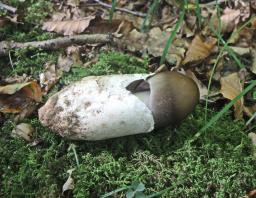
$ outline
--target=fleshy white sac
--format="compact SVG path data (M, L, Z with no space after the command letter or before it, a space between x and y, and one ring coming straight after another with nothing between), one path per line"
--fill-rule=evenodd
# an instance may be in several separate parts
M154 128L154 121L152 113L145 103L125 88L133 82L138 80L147 78L149 74L127 74L125 75L93 76L87 77L65 88L51 97L49 99L43 107L39 109L39 118L42 124L50 128L58 133L62 136L70 139L81 140L99 140L135 134L151 132Z

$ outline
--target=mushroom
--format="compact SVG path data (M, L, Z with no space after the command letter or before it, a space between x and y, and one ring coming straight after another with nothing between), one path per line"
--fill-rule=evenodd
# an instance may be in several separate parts
M49 99L44 106L39 109L39 119L44 126L47 126L58 133L62 136L70 139L83 140L100 140L141 133L147 133L157 129L171 125L174 126L180 123L188 114L192 112L199 100L199 91L195 82L190 78L182 74L175 71L169 71L151 75L143 74L131 74L87 77L65 88L51 97Z
M149 108L153 114L156 128L162 128L171 125L177 125L192 111L199 100L199 91L197 86L195 82L190 78L182 74L175 71L170 72L162 72L150 77L145 81L141 82L137 87L144 87L148 83L148 89L146 90L133 91L135 95L143 101Z

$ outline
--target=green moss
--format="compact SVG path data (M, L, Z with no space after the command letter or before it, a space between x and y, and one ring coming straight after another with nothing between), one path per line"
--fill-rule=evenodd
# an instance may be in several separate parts
M244 195L246 191L252 189L256 184L255 161L251 156L250 142L247 137L242 131L242 123L229 124L233 122L229 116L227 116L214 126L210 132L193 144L189 144L188 141L203 124L202 115L202 109L199 107L194 116L190 116L176 131L169 129L158 131L152 134L121 138L114 140L91 144L87 143L87 146L83 143L78 144L78 154L82 161L81 166L76 173L76 182L75 194L79 197L86 193L92 197L117 188L129 185L134 181L138 180L144 183L148 194L171 187L170 191L166 193L164 197L226 197L230 195L233 197L238 197ZM86 154L83 153L85 146Z
M9 120L0 128L0 197L39 197L43 195L50 197L57 197L61 195L62 186L68 177L67 169L76 168L72 175L75 183L75 188L68 196L79 197L96 197L121 187L130 185L135 181L140 181L146 185L145 194L149 194L169 188L171 189L162 196L166 197L239 197L256 187L256 160L252 158L250 142L243 129L243 123L234 121L228 113L194 143L188 142L204 124L203 108L198 107L195 112L191 115L176 129L168 128L151 133L94 142L65 140L40 125L36 116L25 121L31 123L36 130L35 138L40 141L35 147L18 138L13 138L9 135L15 124ZM98 63L89 68L75 67L72 72L65 75L57 88L88 75L98 75L118 73L125 73L146 72L146 62L141 62L134 58L117 52L101 53ZM79 163L78 167L73 150L68 148L74 143ZM120 192L117 197L124 197L126 192ZM22 59L28 61L29 56L24 55ZM41 57L40 53L46 52L39 52L37 56Z
M146 187L145 194L149 194L169 188L162 197L240 197L256 187L256 159L252 157L250 142L244 130L243 123L233 121L230 114L224 116L194 143L188 143L194 135L204 124L203 108L198 107L194 114L189 116L176 130L168 128L150 133L95 142L65 140L41 125L36 116L29 118L23 122L31 123L35 130L35 138L38 144L31 145L19 138L13 138L10 134L15 125L12 121L13 115L9 117L0 129L0 197L61 197L62 186L68 178L67 170L75 168L72 176L75 183L75 190L64 194L68 197L96 197L121 187L130 185L135 181L142 181ZM25 42L55 38L56 34L42 31L40 26L47 18L49 13L53 11L53 6L50 0L10 0L3 2L18 8L21 17L24 24L10 24L0 29L0 40L13 40L17 42ZM69 73L65 73L63 77L48 96L74 81L90 75L101 75L123 73L147 73L148 60L140 61L133 57L117 52L101 52L98 63L88 68L84 68L80 65L73 67ZM17 74L21 76L24 72L37 80L39 74L43 69L43 65L48 61L56 62L59 52L49 52L37 49L23 49L10 52L13 64L11 66L9 57L2 57L0 62L1 74L3 78ZM75 145L76 155L70 147L70 144ZM125 191L118 194L117 197L125 197ZM6 16L6 11L0 11L0 16ZM76 156L77 155L80 166L77 167Z
M30 195L35 198L41 194L49 193L53 196L60 194L61 188L68 176L65 171L73 167L77 168L72 175L75 181L75 188L73 193L75 197L95 197L123 186L129 185L134 181L138 180L146 184L146 194L172 187L170 191L166 193L164 197L213 197L225 197L229 196L236 197L242 196L256 185L255 160L251 156L250 143L247 137L242 131L242 123L236 123L230 125L231 120L229 116L225 117L218 123L203 137L193 144L187 142L193 135L197 129L203 125L201 118L202 109L198 108L197 112L186 120L177 130L167 129L150 134L125 137L116 139L96 142L75 142L64 140L42 127L36 117L29 120L37 131L36 137L43 142L33 147L28 145L23 140L10 138L10 133L14 124L8 121L1 130L0 148L1 162L1 195ZM76 145L76 151L80 164L78 168L76 164L74 153L67 148L72 143Z
M1 62L0 61L0 66L4 69L1 73L2 76L21 75L26 74L35 78L35 79L38 78L39 74L43 71L44 67L43 67L45 63L50 61L52 62L56 62L58 57L59 51L49 53L36 48L33 48L29 49L25 49L15 50L14 53L11 53L12 62L12 66L9 59L10 58L4 57L5 61Z
M148 60L141 61L134 57L129 56L119 52L112 51L110 52L102 52L100 53L98 62L90 67L89 68L85 68L81 66L79 67L73 67L70 72L65 74L61 80L60 79L61 84L65 84L65 85L69 84L74 81L80 80L82 78L86 76L95 75L102 75L115 74L120 73L118 74L125 73L127 74L132 73L147 73L147 70Z
M49 16L49 13L53 12L53 4L48 0L40 0L34 1L32 0L33 3L26 9L25 22L36 25L41 24L46 17Z
M24 42L45 40L57 37L55 33L46 32L42 30L42 24L53 10L53 3L49 0L38 0L40 1L30 0L23 1L15 0L11 0L6 3L15 7L16 7L21 15L19 15L19 22L22 22L22 24L18 24L10 23L2 28L0 30L0 40L12 40L18 42ZM1 11L0 16L6 14Z

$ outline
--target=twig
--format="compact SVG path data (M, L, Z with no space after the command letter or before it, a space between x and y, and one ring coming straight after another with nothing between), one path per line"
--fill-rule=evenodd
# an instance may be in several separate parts
M60 48L66 47L72 44L86 44L103 43L107 43L112 41L112 39L111 35L103 34L93 34L91 35L85 34L81 35L78 35L53 39L42 41L36 41L24 43L14 42L10 42L6 41L0 42L0 56L7 55L11 49L18 49L32 47L40 48L48 50L52 50Z
M1 2L0 3L0 9L4 9L13 13L16 13L17 9L8 5L4 4Z
M212 5L220 4L228 1L226 0L216 0L218 1L215 0L213 1L208 3L200 4L198 5L201 7L214 6Z
M116 7L115 10L122 11L120 12L124 12L137 16L142 17L146 17L146 14L144 13L133 11L123 8ZM109 9L113 8L112 7L112 5L110 5L99 0L94 0L94 2L96 2L100 5ZM80 1L82 2L85 0Z

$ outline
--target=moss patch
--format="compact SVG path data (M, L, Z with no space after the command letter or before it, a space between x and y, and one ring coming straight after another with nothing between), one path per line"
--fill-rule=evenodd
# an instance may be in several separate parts
M68 197L96 197L121 187L129 185L135 181L140 181L146 185L145 193L149 194L171 187L162 197L238 197L244 195L256 186L256 160L252 158L249 140L243 130L243 123L233 121L230 115L226 115L205 134L192 144L188 142L193 136L204 124L203 108L198 107L194 114L189 116L176 130L169 128L144 135L131 136L98 142L74 141L64 140L39 124L37 117L30 118L25 121L31 123L36 130L35 138L41 142L34 147L19 138L13 138L9 135L15 124L10 120L5 122L0 131L0 197L39 197L43 195L50 197L57 197L61 194L62 186L68 177L67 170L75 168L72 176L75 182L75 189L71 192L64 193ZM55 89L88 75L100 75L118 73L127 73L146 72L147 61L141 62L134 58L117 52L101 53L98 63L89 68L76 67L69 73L65 75ZM74 144L79 163L78 167L73 150L69 146ZM124 197L126 192L120 192L117 197ZM26 56L21 61L29 62ZM36 56L41 57L40 53Z

